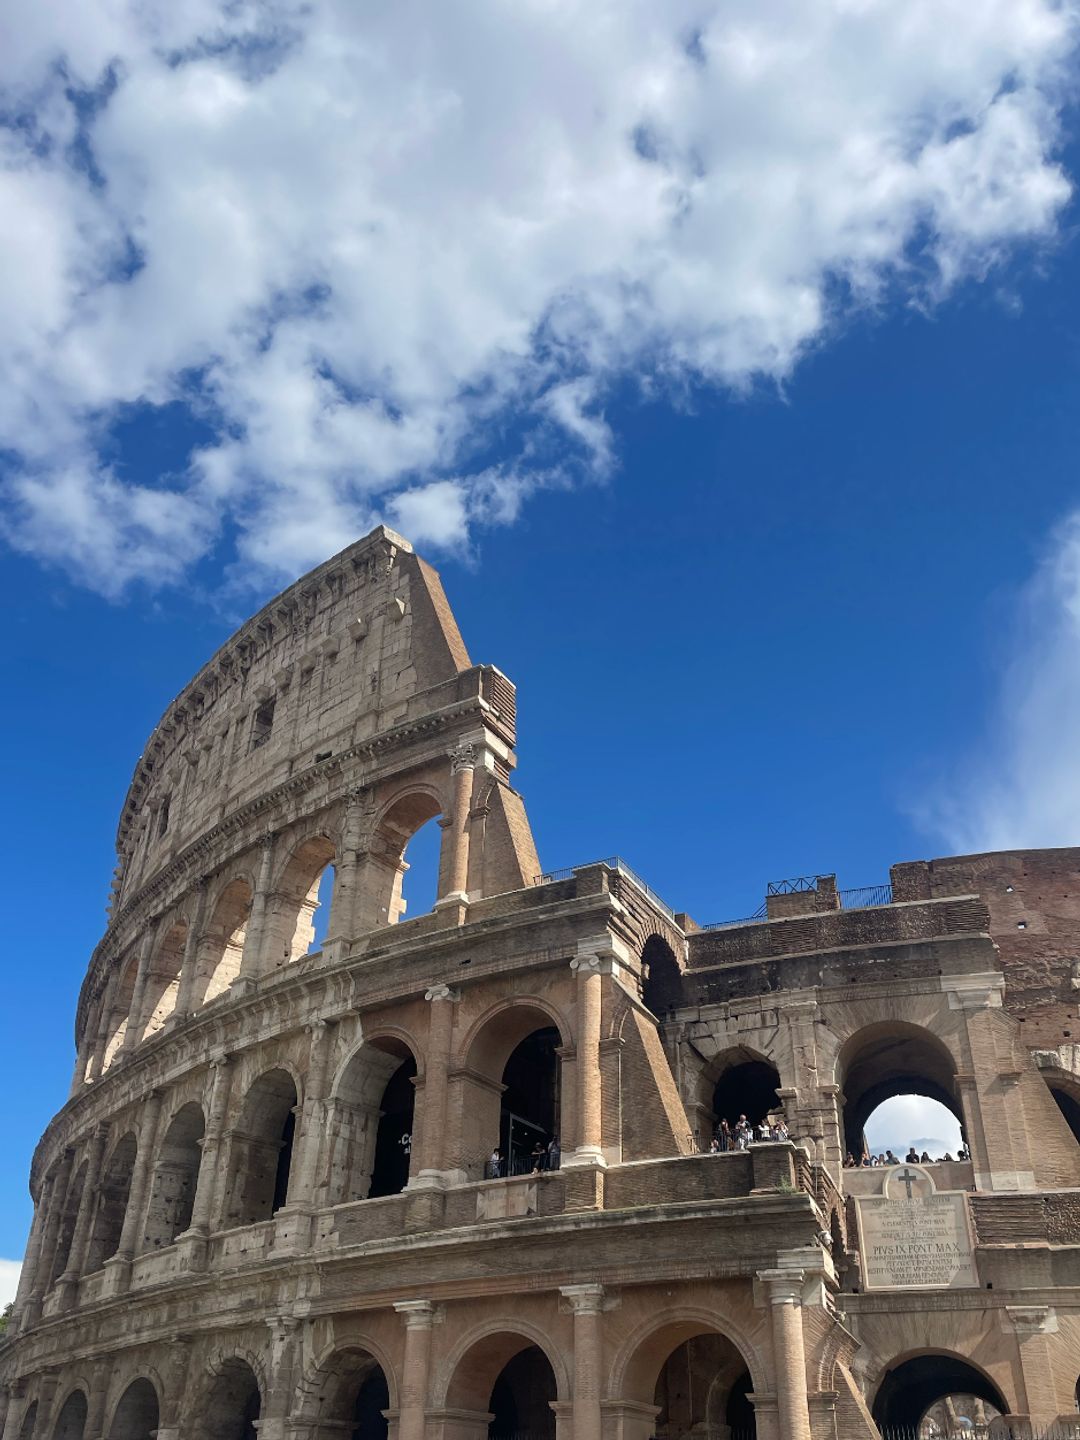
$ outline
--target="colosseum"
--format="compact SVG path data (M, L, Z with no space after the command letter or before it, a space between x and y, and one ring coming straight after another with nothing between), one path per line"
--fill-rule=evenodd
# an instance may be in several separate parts
M436 574L401 537L381 527L282 593L236 633L168 708L139 760L120 818L108 930L91 958L77 1007L73 1091L39 1142L29 1182L36 1209L13 1318L0 1348L2 1440L385 1440L846 1440L1080 1433L1080 1047L1080 850L1025 851L896 864L889 885L844 893L831 875L773 884L758 916L706 925L670 908L618 858L543 873L521 796L514 790L515 686L494 666L472 664ZM938 1100L963 1127L957 1156L862 1165L867 1117L898 1094ZM403 912L408 842L430 820L440 828L437 902L427 914Z

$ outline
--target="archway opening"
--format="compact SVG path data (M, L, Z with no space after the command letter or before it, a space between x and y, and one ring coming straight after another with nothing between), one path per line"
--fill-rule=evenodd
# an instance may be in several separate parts
M441 828L432 822L441 812L441 805L433 795L425 791L417 791L402 797L393 804L379 823L376 834L378 844L372 850L369 862L369 883L374 886L373 892L364 897L363 909L368 923L376 925L393 924L404 918L411 918L433 908L439 889L438 883L441 849Z
M967 1394L949 1394L931 1405L920 1423L917 1440L988 1440L990 1426L1000 1413L996 1408L980 1397Z
M556 1381L551 1365L543 1351L535 1344L522 1349L506 1363L494 1382L488 1402L488 1410L493 1417L488 1426L488 1440L555 1440L555 1414L551 1407L556 1398Z
M783 1115L783 1105L778 1093L780 1078L778 1071L772 1063L745 1050L735 1049L720 1057L720 1069L713 1089L712 1106L716 1124L726 1120L732 1132L743 1116L749 1125L755 1127L772 1114Z
M336 881L336 866L332 864L325 867L314 883L313 891L309 896L314 902L314 910L312 916L312 936L307 953L321 952L329 935L335 885Z
M53 1440L83 1440L84 1431L88 1409L86 1396L80 1389L69 1395L60 1411L53 1433Z
M419 827L410 838L404 850L402 862L405 868L402 877L400 893L401 905L399 919L409 919L433 911L438 897L442 839L443 833L437 819L431 818Z
M138 1146L135 1134L129 1131L115 1146L104 1169L99 1191L97 1206L87 1259L87 1272L91 1273L97 1270L119 1250L130 1193Z
M301 1416L302 1421L309 1414L318 1422L311 1427L312 1440L386 1440L389 1428L385 1412L390 1408L390 1394L386 1375L374 1357L362 1349L347 1349L335 1353L322 1373L317 1389L306 1400Z
M1060 1086L1052 1084L1048 1087L1058 1109L1065 1120L1074 1138L1080 1143L1080 1103L1075 1096Z
M24 1415L19 1432L19 1440L32 1440L36 1426L38 1407L38 1403L35 1399L28 1407Z
M180 921L171 926L163 938L154 956L148 976L140 1013L145 1017L139 1041L148 1038L161 1029L175 1009L188 930L187 921Z
M270 968L278 968L301 959L316 949L316 933L320 930L325 935L328 923L336 853L334 843L325 835L310 836L299 844L289 857L274 887L275 892L268 905L265 936L265 951Z
M872 1417L884 1435L913 1436L935 1404L951 1396L967 1396L980 1400L998 1413L1008 1413L1008 1407L998 1388L979 1370L959 1356L946 1353L934 1353L915 1356L888 1369L880 1384L872 1406Z
M251 913L253 900L252 888L246 879L238 876L228 884L220 895L200 948L197 1003L208 1003L228 990L240 973L247 928Z
M85 1161L70 1179L66 1192L62 1199L62 1208L57 1233L57 1239L53 1259L51 1279L55 1282L65 1273L70 1257L80 1201L86 1186L87 1167Z
M119 1050L124 1045L130 1021L130 1015L134 994L138 965L137 956L132 955L125 967L113 1001L107 1023L107 1038L103 1053L102 1070L108 1069Z
M238 1129L232 1134L230 1200L227 1218L231 1226L243 1226L267 1220L287 1203L298 1097L294 1081L288 1071L276 1069L261 1075L247 1092Z
M204 1132L204 1118L201 1106L196 1102L189 1102L180 1109L171 1121L164 1138L154 1171L145 1234L145 1248L154 1249L170 1245L191 1223L201 1157L201 1144Z
M209 1387L198 1431L203 1440L257 1440L257 1423L261 1414L261 1395L257 1378L251 1367L238 1357L225 1362Z
M682 975L671 947L659 936L653 934L646 942L642 952L643 1002L658 1020L662 1020L682 1002Z
M961 1126L955 1115L938 1101L921 1096L901 1094L891 1097L878 1105L865 1122L863 1131L868 1155L903 1161L911 1156L926 1163L959 1158L963 1145ZM853 1154L854 1159L862 1158Z
M147 1378L138 1378L125 1390L116 1409L107 1440L154 1440L159 1424L159 1407L157 1393L152 1383Z
M753 1385L743 1357L729 1339L717 1332L706 1332L685 1339L668 1355L657 1378L653 1399L658 1411L653 1432L659 1440L680 1440L687 1435L704 1436L711 1440L752 1440L756 1435L754 1411L749 1398Z
M558 1135L560 1099L559 1088L560 1072L557 1050L561 1042L558 1029L549 1025L533 1031L518 1043L508 1058L502 1074L503 1091L500 1107L499 1147L504 1160L504 1173L510 1175L526 1174L545 1167L549 1142Z
M962 1128L963 1118L956 1091L955 1066L947 1048L930 1031L902 1022L887 1022L867 1027L848 1040L841 1051L839 1073L845 1099L843 1121L846 1150L857 1160L870 1151L865 1131L870 1116L884 1101L899 1096L914 1096L934 1100L948 1110Z
M396 1194L407 1185L411 1160L417 1063L410 1048L395 1036L380 1036L362 1045L349 1060L340 1076L331 1105L328 1203L335 1204Z

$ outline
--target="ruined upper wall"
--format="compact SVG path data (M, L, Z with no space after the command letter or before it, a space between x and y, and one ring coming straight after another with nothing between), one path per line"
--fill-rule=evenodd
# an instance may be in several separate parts
M141 756L121 813L117 839L119 864L113 890L113 906L133 894L193 840L240 807L325 755L365 741L407 718L412 699L469 669L469 657L436 572L416 555L406 540L381 526L279 594L228 640L167 709ZM507 740L513 744L512 687L508 686Z

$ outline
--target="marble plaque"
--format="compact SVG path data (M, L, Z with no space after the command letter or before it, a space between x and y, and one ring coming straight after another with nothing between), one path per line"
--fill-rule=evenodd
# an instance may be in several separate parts
M864 1289L869 1290L973 1287L978 1286L966 1192L960 1191L937 1191L928 1169L915 1165L898 1165L882 1171L883 1179L881 1195L856 1198Z

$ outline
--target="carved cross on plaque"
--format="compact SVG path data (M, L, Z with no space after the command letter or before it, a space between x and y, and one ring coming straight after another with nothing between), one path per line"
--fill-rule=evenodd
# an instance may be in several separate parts
M912 1183L918 1181L920 1177L908 1169L896 1176L905 1186L907 1200L912 1200Z

